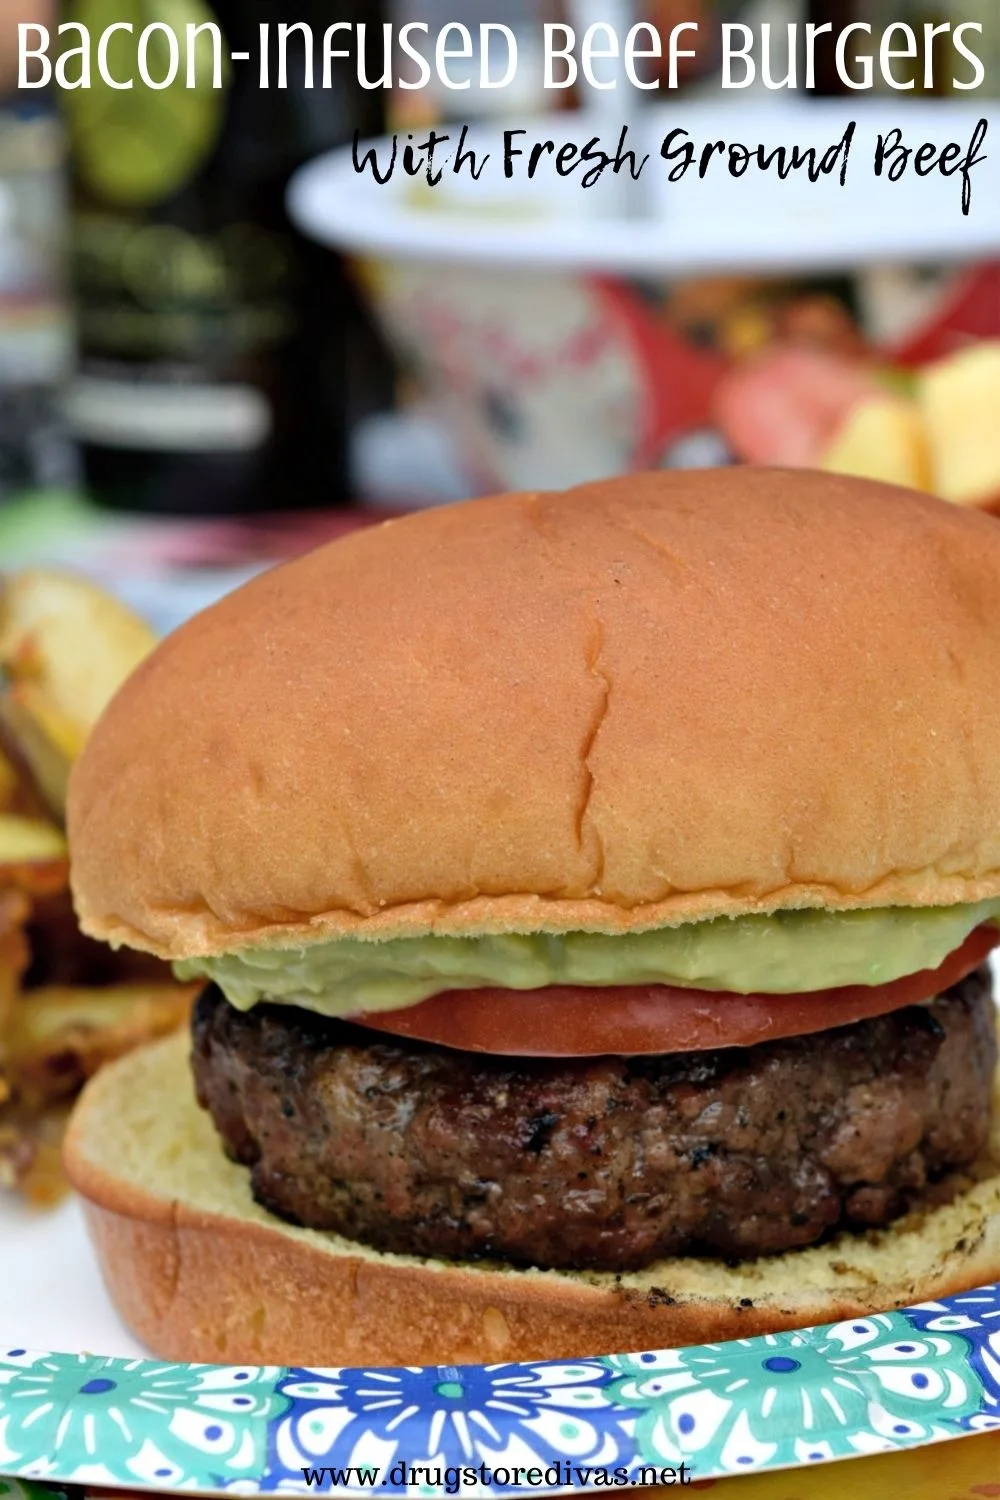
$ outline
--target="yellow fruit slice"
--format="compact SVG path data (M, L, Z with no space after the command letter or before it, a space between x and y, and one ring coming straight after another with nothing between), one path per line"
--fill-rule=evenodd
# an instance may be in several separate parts
M866 478L923 490L931 489L931 470L927 439L920 413L913 402L891 393L871 395L853 408L822 457L820 467L827 471Z
M930 439L934 490L945 498L960 504L991 506L1000 504L1000 340L987 340L925 368L918 385L918 398Z

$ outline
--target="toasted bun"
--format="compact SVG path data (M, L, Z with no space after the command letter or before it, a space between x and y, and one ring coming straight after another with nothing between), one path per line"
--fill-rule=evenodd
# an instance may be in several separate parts
M556 495L510 496L449 508L359 532L259 578L177 631L137 671L102 719L73 775L68 809L75 897L85 932L169 957L197 956L259 945L290 946L331 937L583 929L618 932L728 913L970 901L1000 894L1000 527L984 516L890 487L819 473L736 469L623 478Z
M194 1101L185 1036L178 1035L112 1064L88 1085L71 1123L66 1153L69 1176L83 1198L109 1290L124 1320L156 1355L175 1360L319 1365L456 1363L567 1357L675 1346L832 1321L939 1297L1000 1277L1000 1108L995 1117L992 1161L947 1205L912 1216L887 1230L842 1236L826 1245L730 1268L718 1261L667 1259L639 1274L571 1273L425 1260L377 1252L333 1234L293 1228L252 1201L247 1170L224 1159L209 1118Z

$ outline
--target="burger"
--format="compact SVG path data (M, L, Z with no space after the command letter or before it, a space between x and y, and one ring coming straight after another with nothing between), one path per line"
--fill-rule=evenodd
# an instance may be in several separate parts
M1000 1139L994 1102L996 1026L987 959L1000 919L1000 527L918 494L825 474L737 469L622 478L569 491L481 500L367 529L259 577L179 630L142 664L109 708L73 774L68 815L76 909L88 935L174 961L179 976L204 983L190 1031L112 1065L90 1085L72 1123L66 1154L109 1285L123 1317L155 1352L168 1358L305 1364L494 1362L700 1342L871 1313L965 1289L1000 1275Z

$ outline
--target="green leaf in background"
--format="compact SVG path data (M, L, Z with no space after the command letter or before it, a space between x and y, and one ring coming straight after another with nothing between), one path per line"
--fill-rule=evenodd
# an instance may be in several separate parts
M205 0L69 0L64 19L88 26L94 55L91 87L75 89L64 94L77 170L84 183L98 196L116 206L142 208L163 202L185 185L211 156L223 124L230 71L228 53L223 45L223 89L213 89L213 39L208 33L197 38L195 88L187 88L186 28L216 20ZM138 44L143 29L154 21L170 26L180 46L180 67L173 83L162 91L148 88L138 75ZM131 22L134 33L115 32L108 47L108 69L113 79L135 79L131 91L114 90L101 78L96 66L97 40L105 29L117 22ZM151 37L148 52L148 71L155 80L166 77L170 67L168 40L161 31Z
M893 366L889 366L873 371L881 386L896 395L909 399L916 397L918 382L918 375L916 370Z
M62 1485L47 1485L36 1481L8 1478L0 1480L0 1500L65 1500L72 1494L83 1497L83 1490L74 1490Z

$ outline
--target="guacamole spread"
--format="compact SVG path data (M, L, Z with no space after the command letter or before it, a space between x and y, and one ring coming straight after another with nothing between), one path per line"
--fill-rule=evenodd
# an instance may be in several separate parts
M289 1003L332 1017L409 1007L441 991L495 986L524 990L560 984L599 986L660 983L741 993L795 993L851 985L875 986L940 965L977 925L1000 917L1000 900L938 908L896 907L852 912L800 911L717 919L619 936L584 932L466 937L434 935L384 941L345 938L294 948L260 948L177 963L178 978L214 980L235 1007L245 1010L264 1000Z

